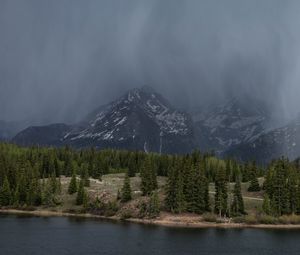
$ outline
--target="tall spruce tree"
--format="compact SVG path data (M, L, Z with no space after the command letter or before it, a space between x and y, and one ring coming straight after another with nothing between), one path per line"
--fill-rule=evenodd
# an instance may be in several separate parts
M218 171L216 176L215 187L215 213L219 214L220 217L227 214L228 200L227 188L226 173L224 167L221 167Z
M9 182L7 176L5 176L4 179L2 187L0 189L0 206L6 206L10 205L10 204L12 200L12 196Z
M231 211L232 215L236 216L240 215L245 214L244 203L241 191L241 184L239 176L238 178L237 176L236 181L234 188L233 195L233 200L231 206Z
M143 165L142 165L140 174L141 180L141 188L143 195L150 195L157 187L157 180L155 167L150 157L148 155L145 160Z
M82 205L85 201L87 194L86 196L86 192L84 186L84 181L85 180L81 179L79 184L76 200L76 205Z
M129 157L128 162L128 173L129 177L135 177L135 175L137 171L137 162L135 156L135 154L131 154Z
M249 192L257 192L261 190L257 177L257 173L258 171L256 165L255 161L254 163L253 161L250 168L250 185L248 189Z
M150 218L155 218L159 216L160 212L160 206L158 194L155 190L151 195L150 198L149 203L148 214Z
M87 167L84 167L82 171L82 175L81 177L83 180L85 188L86 187L90 187L90 183L89 174Z
M250 184L248 190L250 192L257 192L261 190L258 180L256 176L252 176L250 182Z
M77 181L75 172L73 172L70 183L68 188L68 192L69 194L73 194L77 192Z
M183 181L182 172L178 169L171 168L169 172L166 190L166 193L165 204L168 210L175 213L179 213L183 212L186 208L186 205L184 197L183 188Z
M262 209L265 214L270 215L272 214L271 206L271 202L268 195L266 194L265 194L262 206Z
M124 182L121 192L121 201L125 203L126 202L130 201L132 198L132 194L130 193L132 193L131 189L130 180L128 174L126 174L124 181Z

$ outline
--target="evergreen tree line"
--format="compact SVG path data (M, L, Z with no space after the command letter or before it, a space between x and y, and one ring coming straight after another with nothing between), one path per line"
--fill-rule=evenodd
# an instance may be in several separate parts
M198 161L194 161L192 157L186 156L173 167L169 172L166 190L165 206L167 210L175 213L188 212L200 214L212 211L212 207L209 194L209 179L210 175L207 175L205 166L206 162L205 158L199 158ZM236 183L233 190L232 199L229 198L228 183L231 180L228 174L228 166L225 164L216 171L214 171L215 192L214 192L214 212L221 216L226 215L233 215L235 216L245 214L244 205L241 190L240 174L236 173L235 178Z
M211 209L209 200L208 187L209 182L218 182L220 170L222 171L225 183L235 181L239 178L244 181L248 181L255 175L255 179L262 174L262 170L256 167L255 162L240 164L233 160L221 160L210 154L203 154L198 151L188 155L160 155L155 153L133 152L108 149L98 151L92 148L78 151L68 147L60 148L21 147L14 145L2 143L0 147L0 205L32 206L56 204L61 203L57 198L60 192L60 175L72 177L69 189L70 195L77 192L80 196L77 203L82 204L86 201L84 188L89 185L89 177L101 179L102 175L110 173L127 173L129 178L139 173L141 178L141 188L143 195L152 196L157 188L157 176L168 176L166 206L168 210L176 212L186 211L200 213ZM128 194L121 199L124 201L129 200ZM81 175L81 180L78 184L76 176ZM222 202L222 195L217 198ZM228 209L222 209L222 214ZM225 190L220 190L223 195Z
M265 196L263 205L263 209L266 214L274 216L278 216L292 214L300 214L300 174L299 167L296 162L289 162L288 159L283 158L273 162L268 169L263 187L265 190Z

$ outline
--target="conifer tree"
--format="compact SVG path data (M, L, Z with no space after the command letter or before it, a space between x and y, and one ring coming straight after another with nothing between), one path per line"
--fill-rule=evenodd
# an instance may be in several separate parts
M132 198L131 191L130 180L128 174L126 174L124 181L124 182L121 193L121 201L123 202L127 202L131 200Z
M228 200L227 202L228 197L227 190L226 173L224 168L222 166L218 171L216 176L215 187L215 212L221 217L222 215L226 215L227 211L227 206Z
M176 190L176 177L174 168L170 168L172 169L169 169L167 182L166 189L166 193L165 204L166 208L170 211L173 211L174 206L175 208Z
M199 214L209 210L209 193L208 186L209 184L207 178L206 179L203 167L204 168L202 164L198 164L198 166L197 167L193 166L190 170L190 172L188 176L187 181L185 196L187 211Z
M268 215L271 215L272 213L271 206L271 202L268 195L266 194L264 197L262 208L263 212Z
M288 203L288 192L286 182L286 175L287 171L286 167L286 163L284 159L280 160L275 164L273 180L272 179L273 185L273 192L272 194L268 194L272 200L272 211L275 216L279 216L283 214L283 213L287 211Z
M290 171L286 185L287 185L287 187L288 197L286 198L288 201L288 203L287 210L284 212L289 214L292 213L296 213L297 211L297 173L296 173L294 168L293 167Z
M186 206L185 200L183 192L183 179L182 172L179 170L177 170L176 188L175 202L173 210L176 213L181 213L185 210Z
M236 182L234 187L233 196L233 200L231 206L231 213L235 216L245 214L244 205L244 203L241 191L241 184L240 179L241 178L237 177Z
M83 168L82 177L84 184L85 187L90 187L90 183L88 170L85 166L84 170Z
M249 192L257 192L261 190L260 186L259 185L258 178L257 180L256 176L252 176L250 181L250 185L248 189Z
M192 212L196 212L197 210L197 198L199 191L198 183L196 181L197 175L197 171L195 166L192 166L187 174L186 182L185 187L185 192L184 194L186 202L186 207L187 211Z
M20 199L19 186L19 185L18 182L13 193L12 201L12 205L17 206L19 206Z
M84 202L86 198L86 195L84 185L84 181L85 180L81 179L79 184L76 200L76 205L82 205Z
M300 179L298 179L297 182L297 190L295 194L296 194L296 214L300 214Z
M129 177L134 177L137 171L137 164L136 160L135 155L131 155L129 156L128 165L128 173Z
M75 170L72 163L72 159L70 155L69 156L69 152L68 154L67 152L64 166L64 174L67 176L71 176L71 175Z
M50 189L53 194L56 194L58 191L58 185L55 172L52 173L50 178L47 179L50 180Z
M204 195L204 211L205 211L209 212L210 210L210 204L209 189L209 183L208 179L204 176L204 182L203 186L204 185L203 189Z
M10 205L12 197L11 192L10 185L7 176L5 176L4 179L2 187L0 189L0 206L6 206Z
M43 189L42 194L42 204L49 206L53 206L54 205L56 201L55 200L55 195L52 191L51 182L48 178L47 182L44 182L42 189Z
M76 176L75 172L73 172L71 180L68 188L68 192L69 194L73 194L77 192L77 183Z
M149 202L149 206L148 213L150 218L157 218L155 217L159 216L160 210L160 206L159 202L158 193L154 191L151 196Z
M256 163L254 162L252 162L250 170L250 175L249 173L250 179L250 185L248 189L249 192L257 192L261 190L260 187L257 177L257 170Z
M170 169L167 183L166 194L165 203L168 210L175 213L179 213L183 212L186 208L186 205L184 197L183 188L183 180L181 171L178 169Z
M147 156L143 165L142 165L140 174L141 180L141 188L143 195L148 195L157 188L157 181L155 168L149 156Z

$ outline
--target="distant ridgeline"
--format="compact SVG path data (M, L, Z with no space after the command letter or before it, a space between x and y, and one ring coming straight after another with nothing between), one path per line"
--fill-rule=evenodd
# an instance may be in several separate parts
M284 155L293 160L300 155L300 119L295 120L280 128L272 127L271 114L263 102L234 98L223 104L207 109L200 109L189 112L179 110L168 102L163 96L148 87L137 89L132 89L117 99L105 105L100 106L89 114L78 123L71 125L59 123L43 126L31 126L21 131L20 127L26 124L14 125L0 121L0 138L24 146L36 145L61 147L68 146L79 149L94 147L98 149L104 149L111 148L123 150L141 150L147 152L153 152L171 154L182 154L189 153L198 148L202 151L213 151L224 158L233 157L242 161L250 161L254 160L259 164L266 165L272 160Z
M258 168L254 161L241 164L233 160L221 160L210 154L202 154L198 151L182 156L173 155L115 150L111 149L103 150L88 149L77 151L69 147L59 148L44 148L32 147L28 148L7 144L0 144L0 206L5 207L24 208L42 206L55 206L62 203L58 196L62 192L60 178L62 176L72 177L68 190L69 194L77 193L76 203L83 206L83 210L91 212L99 212L99 198L91 198L86 190L90 177L101 180L102 176L107 174L122 173L128 174L121 192L115 197L114 208L119 207L131 200L130 177L140 176L140 183L141 197L150 197L150 205L142 208L153 213L165 210L175 213L190 212L201 214L207 212L213 212L221 216L230 216L245 215L245 211L241 188L241 182L250 182L248 192L257 192L263 189L265 198L262 208L265 214L276 216L294 213L300 213L300 178L299 161L291 162L285 159L280 159L272 162L267 169ZM162 191L157 189L157 176L168 177ZM258 178L265 176L263 186L259 185ZM209 186L214 182L214 191L209 191ZM231 191L229 183L236 183ZM81 179L79 185L76 180L76 176ZM157 193L162 204L157 202ZM215 194L212 199L210 194Z

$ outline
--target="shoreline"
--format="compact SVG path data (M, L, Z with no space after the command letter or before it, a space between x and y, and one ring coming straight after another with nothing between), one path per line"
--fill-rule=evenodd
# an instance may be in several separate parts
M122 219L116 216L109 217L87 213L72 213L55 211L45 210L40 210L30 211L14 209L0 209L0 214L13 215L33 216L40 217L69 217L78 218L95 219L99 219L117 222L129 222L138 224L160 226L166 227L191 228L210 228L233 229L253 228L260 229L300 229L300 224L257 224L235 223L218 223L202 221L195 222L193 221L187 221L184 217L180 220L180 216L175 217L177 220L171 220L164 216L154 219L140 219L136 218Z

